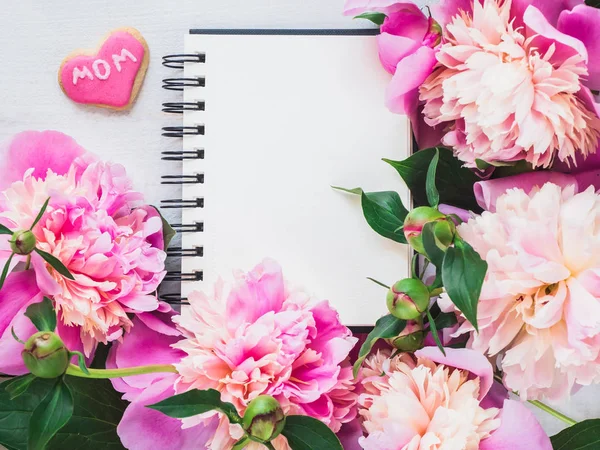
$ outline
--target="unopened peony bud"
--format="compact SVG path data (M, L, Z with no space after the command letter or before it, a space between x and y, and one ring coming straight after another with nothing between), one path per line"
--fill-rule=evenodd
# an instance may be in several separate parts
M445 219L445 215L440 212L436 209L431 207L417 207L410 212L406 217L404 223L404 234L409 244L418 252L423 254L424 252L421 235L422 229L425 224L433 221Z
M243 428L249 435L263 442L269 441L277 437L283 430L285 423L285 416L279 402L273 397L266 395L261 395L250 402L243 418Z
M69 352L60 338L54 333L45 331L36 333L28 339L22 352L22 357L26 366L33 375L42 378L56 378L62 376L66 371L69 365Z
M399 335L399 336L390 340L390 344L400 351L413 352L422 348L423 347L425 335L420 321L409 321L403 331Z
M27 230L20 231L16 231L12 236L10 242L11 250L15 253L19 255L27 255L33 252L36 247L36 239L34 235L31 231Z
M417 318L428 308L430 296L428 288L418 279L408 278L397 282L389 290L387 296L387 306L390 313L397 318L405 320L413 320Z

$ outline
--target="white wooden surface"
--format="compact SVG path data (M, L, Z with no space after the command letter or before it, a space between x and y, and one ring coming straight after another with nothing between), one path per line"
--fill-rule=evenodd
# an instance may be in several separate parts
M160 151L168 149L180 149L178 140L160 137L160 127L178 123L178 117L161 113L161 102L177 98L177 93L160 89L162 78L173 75L173 71L161 66L161 57L166 54L181 51L184 33L190 28L348 28L367 25L341 15L344 0L187 0L172 1L150 0L124 1L92 0L14 1L4 0L0 14L0 142L19 131L30 129L56 129L71 135L86 148L108 160L116 161L126 166L138 189L145 193L149 203L158 204L161 198L175 198L179 192L177 188L166 188L160 185L160 174L177 173L180 168L174 163L160 163ZM149 44L151 59L146 79L136 103L131 111L118 113L74 104L63 95L57 83L57 70L63 57L78 48L95 48L100 38L108 31L123 26L131 26L140 30ZM600 388L585 388L570 401L558 407L564 412L578 420L588 417L600 417ZM540 413L546 429L551 433L561 429L561 423ZM167 214L169 219L176 221L176 214ZM430 0L421 0L421 4L434 2Z

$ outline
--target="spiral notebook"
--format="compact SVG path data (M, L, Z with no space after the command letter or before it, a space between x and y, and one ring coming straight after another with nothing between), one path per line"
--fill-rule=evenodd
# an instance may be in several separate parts
M327 299L339 311L342 322L350 327L371 326L385 312L385 289L366 278L371 277L388 284L409 275L409 248L373 233L362 216L360 198L333 190L330 186L361 187L368 191L397 190L407 205L410 195L394 169L381 161L382 157L399 160L410 156L411 136L408 118L390 113L384 105L384 92L390 78L378 61L375 30L191 30L185 39L184 53L165 56L163 64L174 72L162 85L170 94L163 111L182 115L182 120L162 129L165 136L182 139L182 152L166 152L162 159L183 161L182 173L166 174L165 181L182 183L182 199L167 200L162 206L182 208L182 247L170 253L182 256L181 272L169 274L170 280L180 280L183 299L192 289L210 290L218 277L230 278L234 269L249 270L267 256L281 263L285 278L321 299ZM177 163L171 161L173 172L178 170Z

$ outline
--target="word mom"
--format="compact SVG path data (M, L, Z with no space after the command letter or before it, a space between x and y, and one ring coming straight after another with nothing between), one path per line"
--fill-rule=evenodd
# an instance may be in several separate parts
M78 81L86 78L90 80L94 80L94 74L97 79L102 80L108 79L111 73L111 65L103 59L97 59L92 63L91 70L85 65L82 70L77 67L74 68L72 81L73 85L77 85ZM118 73L122 71L122 63L126 62L128 58L131 62L137 62L137 58L129 51L127 49L123 48L119 54L112 54L112 60L113 64Z

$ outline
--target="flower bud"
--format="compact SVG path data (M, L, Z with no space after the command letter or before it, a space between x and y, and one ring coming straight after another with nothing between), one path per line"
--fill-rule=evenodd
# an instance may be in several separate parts
M389 290L387 296L387 306L390 313L397 318L405 320L413 320L417 318L426 310L429 305L429 301L430 297L428 288L418 279L408 278L397 282Z
M430 222L445 219L446 216L433 207L418 207L412 210L406 217L404 223L404 234L409 244L419 253L425 254L422 242L421 233L424 225Z
M390 339L390 344L400 351L413 352L422 348L424 343L425 334L422 328L422 325L420 321L409 321L403 331L396 338Z
M10 243L11 250L15 253L19 255L27 255L33 252L36 246L36 239L34 235L31 231L27 230L21 230L13 233Z
M45 331L36 333L28 339L22 352L22 357L26 366L33 375L42 378L56 378L62 376L66 371L69 365L69 352L60 338L54 333Z
M261 395L252 400L249 404L244 415L242 424L245 431L252 437L262 442L267 442L277 437L283 430L285 423L285 416L279 402L274 398L268 395Z

